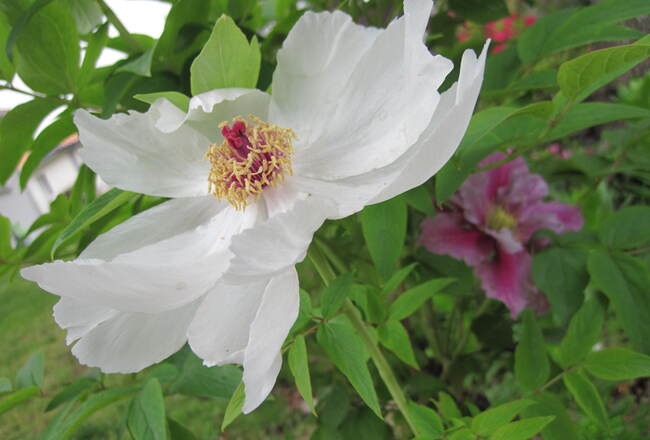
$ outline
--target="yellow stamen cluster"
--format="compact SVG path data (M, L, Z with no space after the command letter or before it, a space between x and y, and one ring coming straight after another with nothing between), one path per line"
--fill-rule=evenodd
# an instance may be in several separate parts
M224 122L219 125L220 129L238 121L246 123L246 129L245 134L251 145L243 148L234 148L225 138L220 145L211 144L206 155L212 166L208 177L209 191L218 198L227 199L232 206L239 210L258 200L264 188L268 186L274 187L283 182L286 174L292 175L291 158L293 151L292 141L297 138L293 130L270 124L250 114L247 121L239 115L229 122Z
M514 229L517 225L517 220L507 211L498 205L494 205L488 210L487 221L487 226L491 229L495 231L499 231L505 228L508 229Z

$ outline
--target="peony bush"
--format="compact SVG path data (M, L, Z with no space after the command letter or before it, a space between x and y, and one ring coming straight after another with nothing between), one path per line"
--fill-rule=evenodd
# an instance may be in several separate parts
M0 88L30 97L0 118L0 184L26 189L69 136L78 136L80 164L73 186L53 196L49 210L23 229L8 212L0 217L0 313L0 439L312 439L523 440L642 439L650 436L650 136L648 4L646 0L583 2L419 0L327 1L173 0L160 36L132 34L107 0L0 1ZM118 51L121 59L99 67L100 55Z

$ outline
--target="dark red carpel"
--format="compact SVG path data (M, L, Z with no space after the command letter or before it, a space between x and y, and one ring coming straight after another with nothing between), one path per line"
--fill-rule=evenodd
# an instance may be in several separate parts
M223 126L221 132L224 137L228 142L231 147L238 149L246 148L252 146L246 134L246 129L247 127L245 123L241 121L235 121L231 127L227 126Z

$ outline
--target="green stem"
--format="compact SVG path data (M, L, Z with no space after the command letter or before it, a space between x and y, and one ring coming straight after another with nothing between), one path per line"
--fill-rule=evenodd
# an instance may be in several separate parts
M408 408L408 401L390 365L382 353L370 332L366 324L362 319L359 312L351 300L347 299L344 305L344 312L351 322L353 326L360 336L370 355L378 371L388 390L414 435L418 436L419 432L416 428ZM336 277L334 272L325 256L317 246L313 246L309 252L309 257L326 286L328 286Z
M141 52L144 50L139 43L127 29L110 7L106 4L104 0L96 0L102 11L106 17L109 22L116 28L119 33L124 39L127 44L136 52Z
M408 406L408 400L396 378L395 374L369 331L366 325L361 318L359 312L351 301L348 298L344 304L344 312L361 337L378 371L380 376L405 419L409 427L416 437L420 435L411 416Z

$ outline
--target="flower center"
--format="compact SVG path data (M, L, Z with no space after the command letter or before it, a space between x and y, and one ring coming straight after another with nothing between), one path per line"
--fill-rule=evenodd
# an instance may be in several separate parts
M507 211L498 205L494 205L488 210L487 221L487 227L495 231L499 231L505 228L508 229L512 229L517 226L517 220Z
M263 121L249 114L248 121L238 115L232 121L219 124L224 140L220 145L212 144L206 154L212 165L208 178L210 192L218 198L227 199L231 205L240 210L259 199L264 189L269 186L273 187L284 181L286 174L292 175L291 158L293 151L292 140L296 139L295 133L290 129L276 126Z

